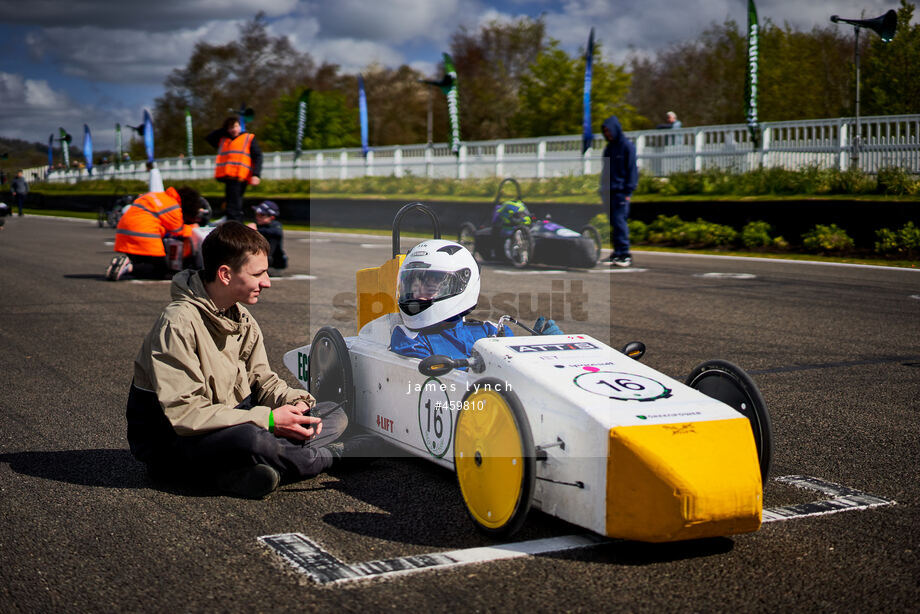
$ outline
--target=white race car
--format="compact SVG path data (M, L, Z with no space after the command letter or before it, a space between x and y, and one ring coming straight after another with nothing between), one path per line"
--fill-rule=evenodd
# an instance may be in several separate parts
M342 402L352 423L377 434L401 450L427 459L455 472L470 517L482 532L505 537L520 528L532 507L605 536L656 542L728 535L758 530L762 514L762 485L768 473L772 451L771 421L756 384L740 369L724 361L709 361L697 366L683 384L639 362L645 346L634 342L619 351L588 335L485 337L475 343L471 357L462 361L436 355L422 360L397 355L388 349L392 329L401 323L396 304L396 278L403 256L398 254L400 218L412 209L430 214L439 239L438 219L421 204L404 206L394 221L394 257L382 266L357 272L358 335L346 339L333 327L320 328L310 345L287 352L283 362L318 400Z

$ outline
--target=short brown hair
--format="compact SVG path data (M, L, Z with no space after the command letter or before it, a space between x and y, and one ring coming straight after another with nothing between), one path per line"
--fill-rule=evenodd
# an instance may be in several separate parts
M236 123L240 123L239 117L235 116L231 116L226 118L223 122L222 127L223 130L227 131Z
M268 255L270 248L268 241L258 232L236 221L228 221L221 224L208 234L202 243L202 252L204 267L202 274L203 280L208 283L214 281L220 266L227 265L234 271L239 271L246 262L249 256L261 253Z

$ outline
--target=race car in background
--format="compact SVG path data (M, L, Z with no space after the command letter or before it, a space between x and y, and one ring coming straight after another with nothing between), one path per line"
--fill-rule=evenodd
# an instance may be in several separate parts
M516 211L503 226L491 220L477 225L472 222L465 222L461 225L457 241L475 255L486 261L495 261L509 263L516 267L521 268L531 265L543 265L556 267L589 268L595 267L600 259L602 245L599 231L593 225L585 225L577 232L554 222L548 216L544 219L536 219L522 202L520 185L514 178L506 178L500 184L493 203L495 211L504 205L513 205ZM516 198L502 202L503 186L509 182L516 188Z

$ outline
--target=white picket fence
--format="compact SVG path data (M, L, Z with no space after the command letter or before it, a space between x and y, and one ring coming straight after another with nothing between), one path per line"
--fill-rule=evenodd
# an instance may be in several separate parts
M604 138L596 134L593 147L582 155L581 135L466 142L454 156L446 143L375 147L364 157L360 148L304 151L295 161L294 151L265 153L262 177L269 179L345 179L369 176L419 176L443 178L505 177L534 178L599 174L601 167ZM635 141L640 172L663 177L675 172L717 167L742 172L762 166L796 169L811 167L846 169L855 161L855 120L850 118L763 123L762 148L755 150L748 129L744 124L626 132ZM912 173L920 173L920 115L861 117L858 147L858 167L869 174L886 167L900 167ZM165 180L206 179L213 176L215 157L211 155L191 158L159 158L156 164ZM93 178L148 179L145 162L129 162L118 165L96 165ZM90 178L86 170L54 171L41 167L26 170L26 178L73 183Z

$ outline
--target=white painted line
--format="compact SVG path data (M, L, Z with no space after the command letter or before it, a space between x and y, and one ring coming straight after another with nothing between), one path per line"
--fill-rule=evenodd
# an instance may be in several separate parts
M429 570L551 553L609 543L616 540L592 534L562 536L489 547L481 547L350 564L342 562L300 532L257 537L259 541L272 549L294 568L320 584L331 584L413 573ZM775 478L776 481L823 493L832 497L828 500L773 508L763 510L763 524L775 522L890 505L895 505L894 501L871 495L830 482L808 476L793 475Z
M114 240L110 240L112 241L103 241L104 245L109 246L114 246Z
M329 243L333 240L329 238L302 238L297 240L298 242L311 243Z
M513 270L498 269L491 271L497 274L510 275L555 275L567 273L569 271L563 270Z
M774 478L779 482L788 484L801 488L821 492L832 497L832 499L768 509L763 511L763 523L782 521L793 519L831 514L847 511L860 510L883 506L894 505L895 501L871 495L830 482L808 476L793 475Z
M920 300L920 295L911 295L910 298L913 299Z
M617 266L616 268L602 269L593 269L589 270L589 273L596 274L609 274L636 273L646 272L649 270L645 268L633 267L622 268Z
M710 273L694 274L693 277L728 279L752 279L756 278L756 275L748 273L733 273L711 272Z
M592 535L577 535L549 538L489 547L483 547L351 564L344 563L324 550L319 545L300 533L290 533L258 537L259 541L271 548L298 571L307 575L320 584L344 583L350 581L395 575L400 575L432 569L509 559L586 547L608 542L605 538Z
M359 247L369 249L382 248L389 248L392 246L388 244L368 243L361 243Z

